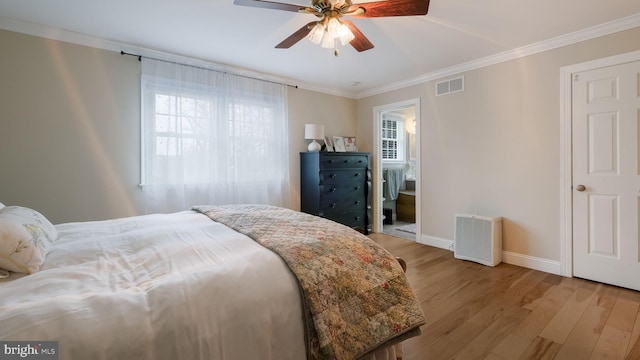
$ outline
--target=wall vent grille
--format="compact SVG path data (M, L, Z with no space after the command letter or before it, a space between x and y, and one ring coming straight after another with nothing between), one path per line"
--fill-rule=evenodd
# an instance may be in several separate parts
M464 91L464 76L455 78L440 82L436 83L436 95L439 96L452 93Z

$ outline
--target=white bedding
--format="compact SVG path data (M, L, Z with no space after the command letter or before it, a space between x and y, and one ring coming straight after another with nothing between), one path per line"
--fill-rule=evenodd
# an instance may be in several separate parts
M63 224L55 226L59 236L52 246L40 271L31 275L12 274L9 278L0 280L0 339L34 341L58 340L60 359L272 359L305 359L305 348L300 299L296 281L283 261L275 254L246 237L198 213L187 211L169 215L151 215L106 221Z

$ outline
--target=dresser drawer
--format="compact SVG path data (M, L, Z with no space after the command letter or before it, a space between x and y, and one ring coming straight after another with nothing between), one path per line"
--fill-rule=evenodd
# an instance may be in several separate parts
M346 183L342 184L338 184L320 185L320 195L321 207L325 212L334 209L338 209L342 212L350 212L356 209L363 210L366 205L366 193L364 185L356 184L350 184Z
M368 156L364 155L357 155L353 155L335 156L329 156L321 157L320 168L321 170L328 169L361 168L368 168L369 163Z
M336 169L334 170L322 170L320 173L320 184L328 184L349 182L358 183L363 183L367 181L367 177L368 169Z
M341 198L339 199L328 199L322 203L322 211L324 216L334 216L340 214L351 213L355 213L362 214L364 209L366 205L362 200L354 199L347 199Z
M355 228L359 228L368 230L368 225L365 217L361 211L356 213L336 214L332 214L324 215L325 218L332 220L350 227Z

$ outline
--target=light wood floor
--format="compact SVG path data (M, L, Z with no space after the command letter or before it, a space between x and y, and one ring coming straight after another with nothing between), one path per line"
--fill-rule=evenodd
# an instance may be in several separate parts
M372 234L368 236L397 256L403 257L408 263L407 276L423 308L427 323L422 328L422 335L408 340L404 345L404 360L443 359L476 359L499 360L526 359L640 359L640 292L575 278L568 278L502 263L494 268L453 258L452 252L384 234Z

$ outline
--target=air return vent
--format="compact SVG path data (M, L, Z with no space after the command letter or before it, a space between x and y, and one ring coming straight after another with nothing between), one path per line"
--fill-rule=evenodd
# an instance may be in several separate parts
M460 259L474 261L485 265L492 266L499 264L502 260L502 217L496 217L492 218L475 215L455 215L454 252L454 257Z
M464 77L457 77L459 78L449 79L449 80L436 83L436 95L438 96L456 92L460 92L464 90Z

